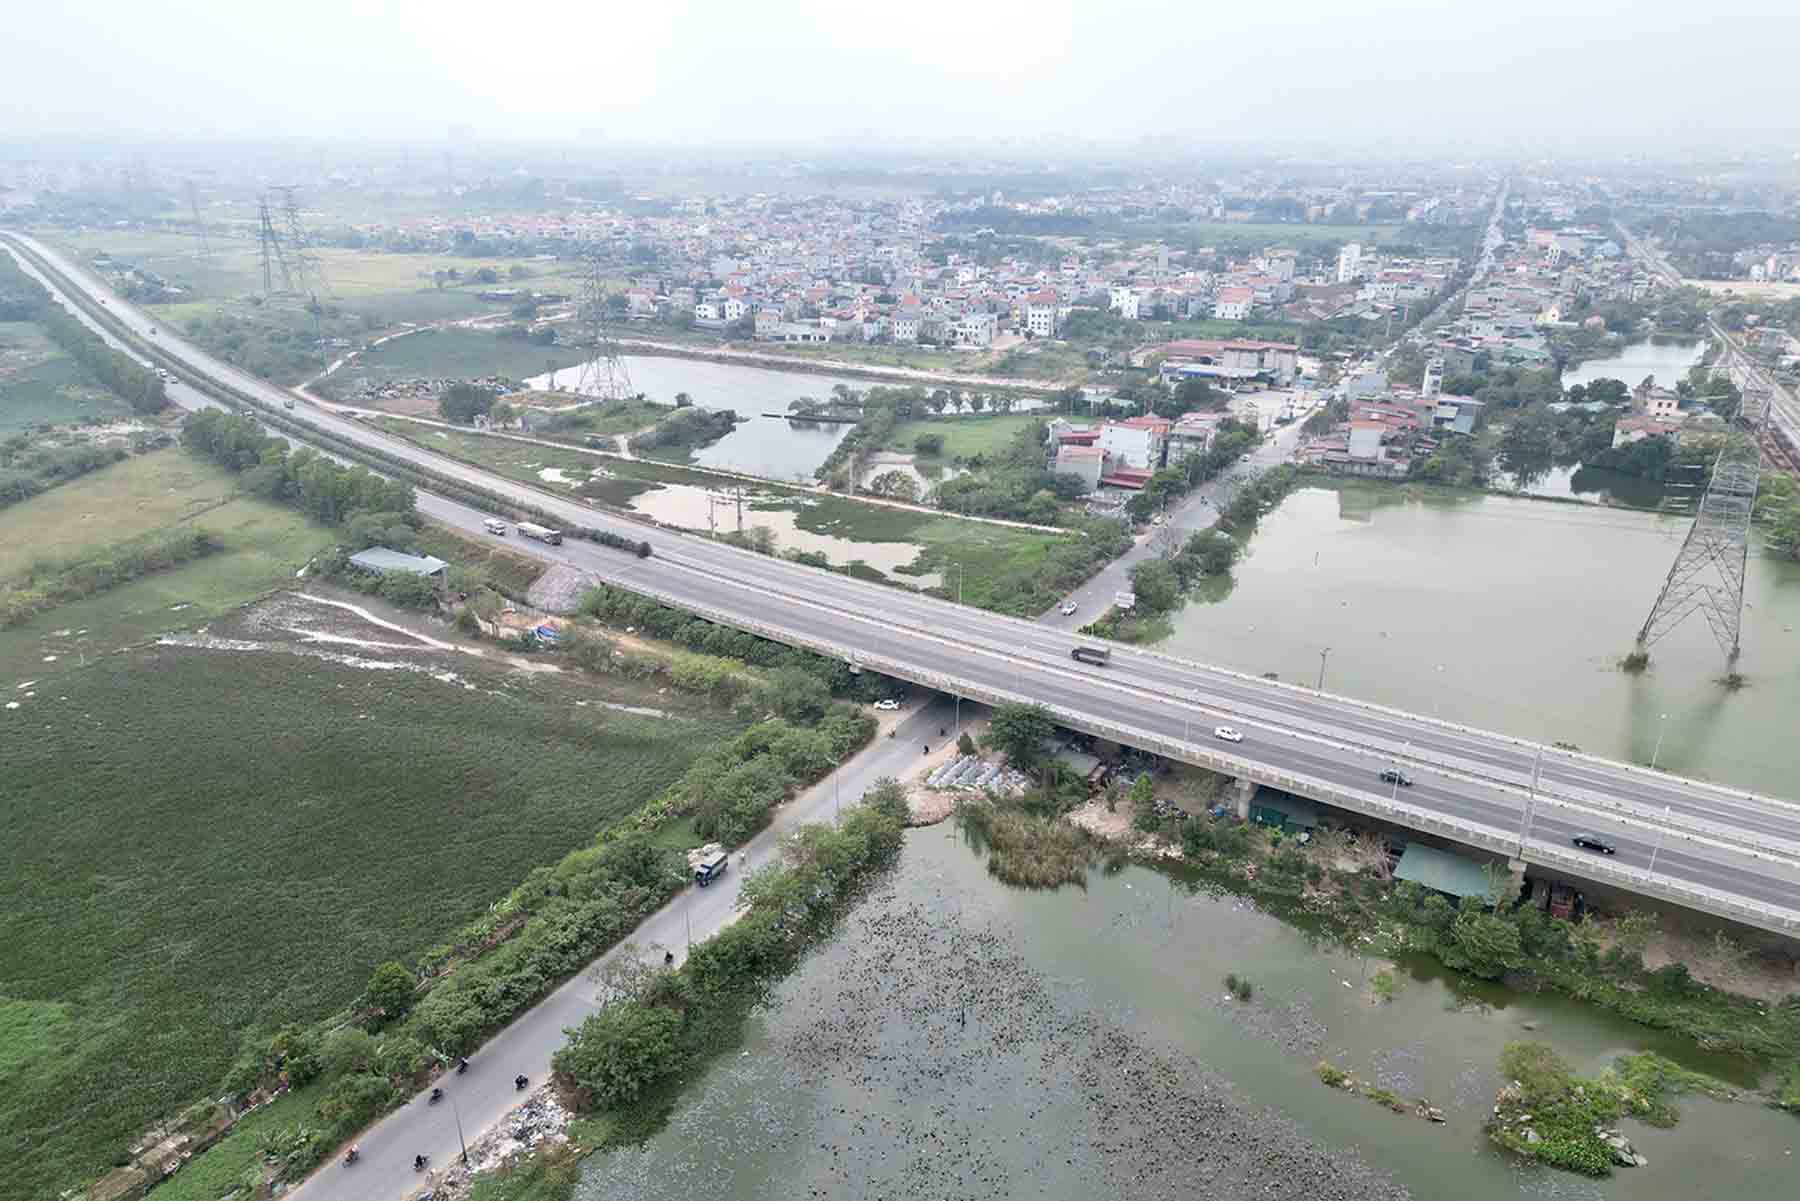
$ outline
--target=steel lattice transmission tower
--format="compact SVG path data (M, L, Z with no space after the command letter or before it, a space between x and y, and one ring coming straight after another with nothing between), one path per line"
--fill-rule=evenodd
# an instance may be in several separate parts
M211 250L204 223L198 202L197 191L194 181L190 179L185 182L186 196L193 219L199 255L203 260L210 258Z
M1641 653L1695 612L1700 612L1730 663L1739 657L1742 605L1751 518L1760 482L1761 458L1757 437L1767 420L1770 397L1766 389L1756 388L1745 392L1739 418L1752 426L1752 433L1729 433L1714 463L1712 475L1688 533L1656 601L1636 638Z
M266 194L258 201L258 237L265 296L276 295L275 278L278 271L282 284L281 292L291 293L296 291L286 255L284 243Z
M593 347L593 357L583 363L575 388L579 394L605 400L630 399L636 395L618 344L610 335L607 325L607 296L600 259L596 256L588 261L589 270L584 280L578 308L578 324L584 337Z

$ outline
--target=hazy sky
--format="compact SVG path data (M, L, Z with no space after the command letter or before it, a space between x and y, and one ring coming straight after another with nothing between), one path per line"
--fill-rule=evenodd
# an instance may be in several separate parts
M6 19L0 107L8 133L441 138L454 126L484 138L589 138L636 143L1180 136L1207 141L1336 137L1485 147L1562 133L1557 142L1693 143L1714 133L1800 144L1800 0L1240 0L1232 5L1181 0L908 0L865 4L784 0L474 3L463 0L307 0L286 4L234 0L93 0L72 4L19 2Z

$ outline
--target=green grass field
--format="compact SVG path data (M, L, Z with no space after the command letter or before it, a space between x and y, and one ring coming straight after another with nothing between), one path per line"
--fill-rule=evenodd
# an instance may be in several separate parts
M888 449L911 452L917 438L923 435L938 435L944 438L943 459L970 458L978 454L990 455L1004 448L1019 430L1043 418L1033 414L990 414L897 423L886 445Z
M70 423L77 420L122 418L131 416L130 406L92 380L84 370L51 342L36 325L28 322L0 322L0 436L35 426Z
M216 300L261 293L262 269L258 243L250 237L210 236L211 256L201 258L194 238L181 234L143 231L85 231L78 233L50 230L44 236L87 260L100 251L133 265L148 268L179 286L192 287L196 300ZM319 247L313 251L330 287L321 300L333 298L360 308L360 302L399 293L436 291L432 272L455 268L465 276L484 267L493 268L502 279L495 285L460 284L460 289L472 292L484 287L535 286L567 291L565 281L539 279L543 266L514 259L478 259L449 255L411 254ZM512 282L508 277L515 264L532 273L533 279ZM448 286L443 291L453 293L459 289Z
M546 347L500 337L497 332L459 328L422 331L390 340L361 354L356 361L331 377L337 383L348 384L360 379L379 381L416 377L471 378L493 375L519 380L582 362L584 355L568 348Z
M0 511L0 580L16 575L39 556L74 557L84 551L185 522L201 524L222 538L228 549L173 571L150 576L81 601L52 609L15 628L0 632L0 684L8 688L21 679L49 680L106 653L174 629L196 625L291 579L296 570L334 541L334 534L292 509L237 494L234 477L177 447L127 459Z
M412 958L481 913L536 865L550 862L655 794L737 723L684 702L680 719L639 717L572 703L577 699L658 704L646 687L489 668L459 657L450 664L477 688L410 671L372 671L286 654L155 647L93 661L4 719L30 723L30 736L0 739L0 770L8 798L0 849L0 1148L0 1199L39 1199L103 1170L143 1127L214 1090L246 1030L320 1018L351 1001L377 962Z

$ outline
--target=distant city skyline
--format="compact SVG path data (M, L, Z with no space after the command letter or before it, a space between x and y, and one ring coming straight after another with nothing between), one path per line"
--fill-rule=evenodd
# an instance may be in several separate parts
M178 0L153 7L103 0L86 6L42 7L10 18L8 70L0 85L11 134L287 138L541 140L601 145L1012 144L1045 148L1132 144L1146 138L1229 146L1275 140L1421 154L1694 147L1718 137L1736 146L1800 146L1800 77L1773 67L1800 52L1800 18L1788 4L1727 0L1702 7L1661 0L1587 8L1539 0L1476 9L1417 0L1383 0L1351 10L1310 0L1279 7L1200 8L1127 0L1100 8L1058 0L963 5L917 0L898 21L805 0L777 0L754 8L687 2L632 6L543 4L516 11L466 3L370 5L324 0L281 15L220 0ZM1754 55L1741 42L1754 29Z

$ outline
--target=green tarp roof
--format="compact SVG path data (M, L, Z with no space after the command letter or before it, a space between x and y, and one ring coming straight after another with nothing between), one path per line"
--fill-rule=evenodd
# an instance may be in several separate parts
M1483 865L1462 856L1418 844L1413 842L1406 847L1395 872L1396 879L1415 882L1424 887L1459 898L1472 895L1492 900L1495 887Z

